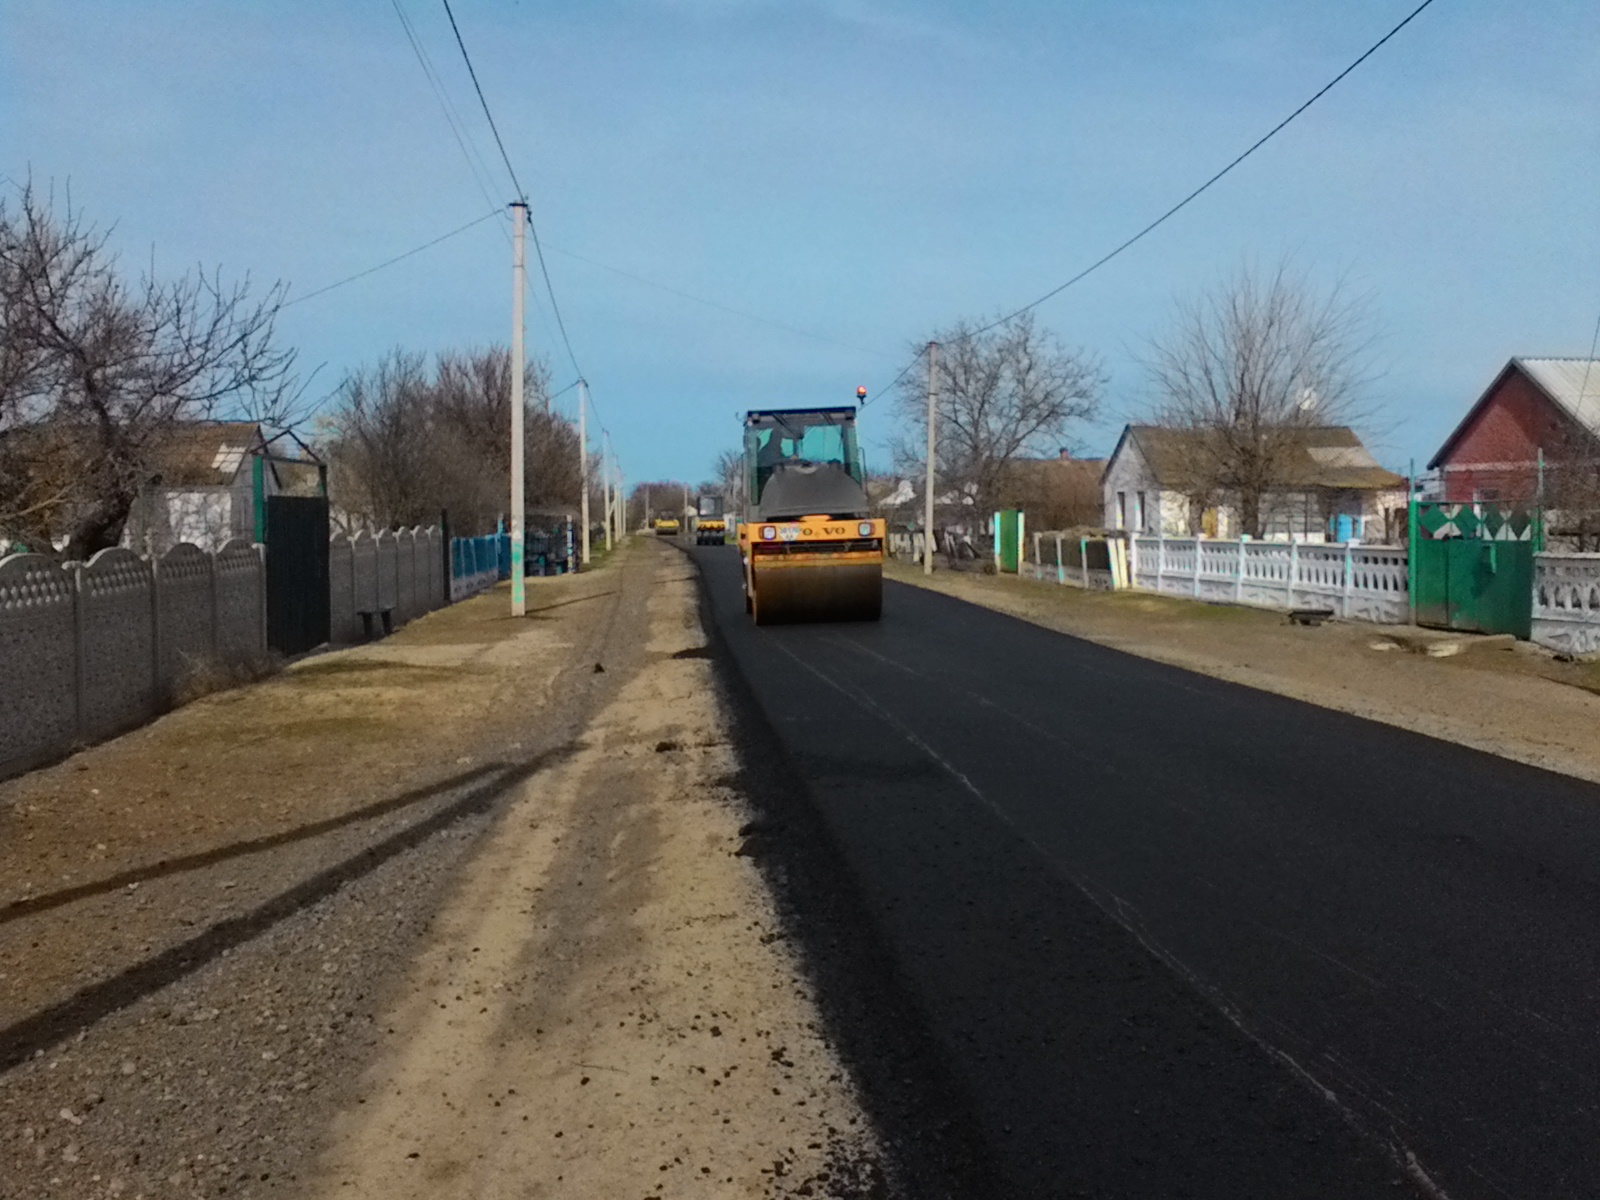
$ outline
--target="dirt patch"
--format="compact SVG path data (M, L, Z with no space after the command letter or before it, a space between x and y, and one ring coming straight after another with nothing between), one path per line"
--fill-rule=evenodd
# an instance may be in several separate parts
M1435 658L1425 653L1395 653L1389 628L1356 622L1331 621L1317 627L1293 626L1282 613L1130 592L1100 592L1018 578L939 572L930 579L908 564L890 562L886 576L989 607L1053 629L1145 657L1461 744L1600 783L1600 663L1563 663L1525 643Z
M686 599L688 567L666 548L640 541L587 577L530 582L530 617L510 620L503 590L433 615L379 644L306 660L274 680L211 697L58 766L0 785L0 1194L20 1197L262 1197L321 1193L333 1177L316 1164L355 1164L351 1185L432 1195L660 1195L875 1195L882 1184L871 1137L813 1017L807 983L788 956L750 860L735 857L743 807L711 778L727 775L728 748L702 659L673 657L704 642ZM397 1169L381 1150L411 1137Z
M398 1032L391 1049L368 1072L336 1125L315 1195L382 1198L450 1194L488 1197L869 1196L884 1189L875 1149L842 1070L817 1031L809 988L789 954L755 867L738 854L745 815L736 795L719 784L735 767L694 611L692 568L673 555L651 596L650 662L597 718L564 764L525 788L445 909L397 1007L384 1021Z

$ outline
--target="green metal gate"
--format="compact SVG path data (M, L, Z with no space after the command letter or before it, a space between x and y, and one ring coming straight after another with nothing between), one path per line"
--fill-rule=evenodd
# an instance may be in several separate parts
M1538 513L1486 503L1413 502L1411 517L1411 586L1415 620L1420 625L1478 633L1508 633L1525 640L1531 636L1534 558L1542 530Z
M1019 510L1009 509L996 512L994 516L995 559L997 571L1017 574L1020 562L1026 557L1023 551L1024 533L1024 514Z

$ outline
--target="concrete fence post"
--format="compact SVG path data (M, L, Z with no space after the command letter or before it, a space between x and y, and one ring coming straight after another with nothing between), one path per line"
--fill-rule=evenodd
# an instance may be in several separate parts
M1165 573L1165 540L1164 531L1158 531L1157 542L1156 591L1162 593Z
M210 643L210 653L213 661L220 661L221 653L221 607L219 593L219 573L217 567L217 557L214 550L205 552L207 564L208 593L210 602L211 632Z
M1193 540L1193 549L1194 553L1192 579L1192 595L1198 599L1201 593L1201 578L1203 558L1203 539L1197 534Z
M1235 603L1241 602L1246 568L1246 560L1248 543L1242 533L1239 540L1239 552L1237 561L1234 594Z
M1080 563L1082 578L1082 583L1084 590L1089 590L1089 569L1087 565L1087 548L1088 538L1084 537L1080 539Z
M1040 533L1036 532L1032 535L1034 556L1034 563L1036 567L1042 567L1042 560L1040 548L1040 541L1041 537Z
M1347 541L1344 546L1342 610L1341 615L1347 619L1350 612L1353 585L1353 546Z
M162 632L160 616L160 588L161 580L158 559L149 556L145 561L150 580L149 613L151 632L151 695L158 696L162 685Z
M87 737L87 714L88 710L87 687L86 634L87 605L84 593L83 563L68 563L66 567L72 571L72 585L74 628L75 703L77 733L80 739Z
M1288 584L1288 607L1293 609L1296 605L1296 587L1299 581L1298 573L1299 569L1298 543L1291 534L1290 549L1290 564Z
M256 553L257 562L256 577L258 604L258 654L264 658L268 652L268 611L266 559L267 549L266 545L258 542L253 547Z
M1063 555L1063 541L1061 533L1055 534L1056 550L1057 582L1062 586L1065 582L1065 569Z

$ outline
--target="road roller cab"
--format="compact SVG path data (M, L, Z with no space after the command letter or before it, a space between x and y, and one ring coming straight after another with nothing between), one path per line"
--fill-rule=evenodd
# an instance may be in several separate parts
M871 516L864 467L856 437L856 408L753 410L745 419L744 463L750 506L738 529L747 607L758 625L807 620L876 620L880 616L886 523Z

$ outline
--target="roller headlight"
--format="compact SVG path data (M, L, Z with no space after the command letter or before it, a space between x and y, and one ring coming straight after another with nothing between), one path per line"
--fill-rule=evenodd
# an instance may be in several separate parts
M869 521L862 521L858 526L858 532L861 537L870 537L873 531L873 524Z
M775 527L768 525L761 528L761 536L763 540L774 540L777 536L777 531Z

